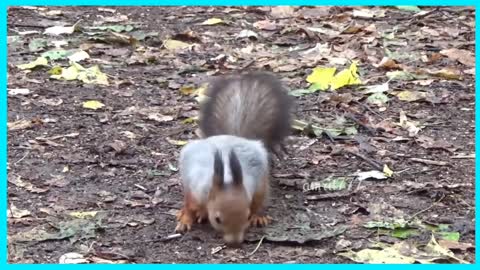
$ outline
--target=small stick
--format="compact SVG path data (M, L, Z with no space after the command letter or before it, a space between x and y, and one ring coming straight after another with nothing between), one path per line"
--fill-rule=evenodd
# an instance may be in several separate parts
M352 151L348 151L348 149L346 152L351 154L362 159L371 165L376 169L380 171L383 171L383 167L376 161L369 158L361 154Z
M259 241L256 247L252 252L248 254L248 256L252 256L259 248L263 241L265 237L266 236L262 236L262 237Z
M472 155L461 155L453 156L450 158L455 159L475 159L475 154L470 154Z
M448 165L448 163L443 161L438 161L425 159L415 158L410 158L411 161L422 163L430 165L444 166Z

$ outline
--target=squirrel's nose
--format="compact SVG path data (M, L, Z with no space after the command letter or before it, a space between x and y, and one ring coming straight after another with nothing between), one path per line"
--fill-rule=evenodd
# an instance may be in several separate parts
M224 234L224 239L227 245L227 246L232 247L240 247L243 241L243 235L238 235L226 234L225 236Z

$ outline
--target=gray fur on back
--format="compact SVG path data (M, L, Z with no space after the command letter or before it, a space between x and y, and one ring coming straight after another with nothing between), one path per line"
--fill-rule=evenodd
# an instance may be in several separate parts
M254 140L250 140L234 136L227 135L211 136L206 139L196 140L189 142L182 150L180 154L180 171L183 185L191 192L198 201L202 202L206 202L212 184L213 174L214 155L215 149L219 150L223 159L223 164L229 164L228 158L231 150L233 150L238 158L242 167L243 183L250 201L255 191L262 184L261 180L268 174L269 168L268 154L266 149L262 142ZM229 166L225 166L225 172L224 179L225 183L232 183L232 176Z

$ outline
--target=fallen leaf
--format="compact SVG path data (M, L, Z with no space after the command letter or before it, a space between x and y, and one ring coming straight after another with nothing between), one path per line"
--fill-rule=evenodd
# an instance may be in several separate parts
M70 212L69 215L76 218L82 219L89 218L93 218L97 215L98 211L80 211L78 212Z
M440 70L428 71L429 74L433 76L443 78L449 80L462 80L461 73L457 70L449 68L444 68Z
M453 48L451 49L440 50L440 54L444 55L453 60L455 60L467 66L471 67L475 67L475 57L474 55L471 51L460 49Z
M48 189L44 188L39 188L35 186L29 182L23 181L20 176L16 176L14 177L10 177L8 178L8 182L20 188L23 188L28 191L33 193L37 193L39 194L44 193L48 191Z
M69 51L62 49L53 49L55 50L50 50L46 52L42 53L42 55L40 56L47 58L51 60L56 60L65 58L69 53Z
M365 90L361 92L365 94L376 93L382 93L387 92L390 90L389 87L389 83L387 82L379 85L365 86L366 90Z
M387 57L383 57L380 63L373 65L377 68L393 69L397 69L400 68L400 65L399 65L395 62L396 61Z
M312 73L307 77L306 81L312 84L312 85L309 90L327 90L329 87L335 74L336 68L326 68L318 67L313 69Z
M388 178L384 173L376 170L371 170L373 171L359 172L358 172L354 174L357 178L357 180L361 181L369 179L383 180Z
M242 30L237 36L238 39L245 38L253 38L258 39L258 34L250 30L246 29L244 30Z
M412 228L396 228L391 232L391 236L402 239L406 239L411 237L420 235L420 233L418 229Z
M70 252L71 253L67 253L60 256L59 261L60 264L79 264L88 263L88 261L83 255L78 253Z
M393 177L392 176L394 172L385 164L383 170L383 174L384 172L385 176L389 177Z
M109 85L108 77L105 73L101 72L100 68L96 65L88 68L85 68L79 64L75 62L70 62L71 66L67 68L60 68L60 72L58 75L59 70L50 70L51 75L50 77L54 79L63 80L78 80L83 82L87 84Z
M418 133L420 130L420 128L418 128L416 123L408 120L406 115L404 111L402 110L400 111L399 124L400 126L408 131L410 137L415 137Z
M262 21L258 21L254 23L253 22L253 26L258 29L264 30L273 31L277 29L277 25L273 22L269 20L260 20Z
M399 249L399 243L390 247L378 250L379 249L364 249L357 252L353 251L344 252L338 253L338 255L351 259L351 260L359 263L380 264L413 264L416 260L412 257L402 255Z
M418 12L423 11L417 6L410 6L404 5L406 6L396 6L398 9L406 11L414 12Z
M43 50L47 45L47 40L42 38L37 38L32 40L31 40L28 46L30 52L37 52Z
M32 92L28 89L24 88L17 88L13 89L8 89L8 95L12 96L21 95L27 95L31 93Z
M162 115L158 113L154 113L150 114L146 117L150 120L153 120L161 123L164 122L166 122L174 120L174 117L172 116L166 115Z
M37 57L34 61L24 64L17 65L18 68L22 70L28 69L32 69L38 66L47 66L48 64L48 60L44 57Z
M353 12L353 17L360 18L367 18L365 19L372 18L378 18L385 17L385 11L381 9L377 9L377 10L371 8L369 9L361 8L363 9L355 9Z
M214 25L222 23L223 23L225 22L221 19L219 18L210 18L200 24L202 25Z
M455 241L439 239L438 242L439 245L446 249L454 250L458 250L465 251L469 249L473 249L476 247L472 244L468 243L464 243Z
M361 81L358 74L357 73L357 68L355 60L350 66L348 69L343 70L336 74L332 80L331 85L332 90L335 90L340 88L344 86L361 84Z
M21 218L32 215L30 214L32 213L28 210L24 209L25 210L19 209L13 204L10 204L10 205L7 210L7 217L10 218Z
M186 145L188 142L189 141L178 140L174 140L167 137L166 139L167 141L168 142L173 145L182 146Z
M94 100L90 100L83 103L83 108L91 109L96 110L105 106L104 104L98 101Z
M71 26L56 26L50 27L45 29L44 34L51 35L58 35L67 34L71 34L76 31L78 22L75 25Z
M406 71L391 71L393 72L388 72L387 71L386 76L391 80L408 81L415 80L417 77L413 74Z
M191 47L192 47L192 45L181 41L169 39L167 40L165 40L163 44L166 49L169 50L173 51L187 49Z
M82 50L79 50L68 56L68 59L71 61L75 62L79 62L86 59L90 58L89 54L86 52Z
M286 18L290 17L294 15L294 7L290 6L275 6L271 8L271 15L276 18Z
M50 240L59 240L66 239L70 238L73 243L80 238L87 239L95 237L95 233L101 226L98 219L93 220L87 219L75 219L73 220L61 221L55 224L53 224L55 229L54 231L50 231L51 225L47 225L35 227L28 231L24 231L11 236L11 239L14 243L19 242L40 242Z
M422 100L425 100L427 97L427 93L418 91L413 91L405 90L396 94L397 98L400 100L410 102Z
M7 127L9 131L20 130L32 127L34 124L32 121L23 119L24 120L20 120L13 122L7 122Z
M379 92L371 94L367 99L367 102L378 106L384 106L389 100L388 96L380 92Z

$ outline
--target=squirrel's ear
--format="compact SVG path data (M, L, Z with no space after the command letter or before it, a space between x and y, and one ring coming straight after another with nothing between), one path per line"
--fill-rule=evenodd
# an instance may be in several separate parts
M216 150L214 154L214 166L213 183L215 186L219 188L223 187L224 181L224 168L222 156L218 150Z
M242 170L240 162L238 159L237 155L235 154L233 150L232 150L229 155L229 162L230 168L232 175L233 180L233 184L238 186L242 185L243 179Z

